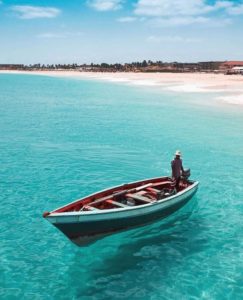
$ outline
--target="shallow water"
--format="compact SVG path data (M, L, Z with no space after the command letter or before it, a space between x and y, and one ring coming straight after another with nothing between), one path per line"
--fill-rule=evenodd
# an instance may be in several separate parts
M243 110L230 105L220 106L213 98L213 94L181 94L123 84L21 75L0 75L0 197L1 219L0 242L0 299L7 299L215 299L243 299L243 220ZM86 248L79 248L71 243L59 232L41 217L44 210L51 210L72 200L110 186L146 178L169 174L172 155L178 147L183 153L184 166L191 167L192 177L200 181L200 190L188 205L169 218L146 227L110 236Z

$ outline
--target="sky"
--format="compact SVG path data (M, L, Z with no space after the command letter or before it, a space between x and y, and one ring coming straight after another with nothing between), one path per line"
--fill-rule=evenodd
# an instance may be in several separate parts
M193 62L217 60L221 61L230 60L243 60L243 0L226 0L90 0L0 0L0 63L47 64L70 63L121 63L148 60L155 61L159 60L164 61Z

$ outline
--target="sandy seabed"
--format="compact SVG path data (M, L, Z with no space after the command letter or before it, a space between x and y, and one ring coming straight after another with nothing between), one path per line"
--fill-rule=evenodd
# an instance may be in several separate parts
M57 70L59 71L0 71L0 73L17 74L27 74L60 77L69 77L73 78L103 80L107 81L124 83L143 86L151 86L160 87L168 91L191 93L214 92L223 93L222 96L218 96L218 100L227 103L239 105L243 105L243 75L229 75L206 73L135 73L125 72L113 73L91 72L67 71Z

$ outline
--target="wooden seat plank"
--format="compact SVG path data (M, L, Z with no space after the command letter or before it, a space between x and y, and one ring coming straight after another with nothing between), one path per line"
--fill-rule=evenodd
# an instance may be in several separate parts
M149 192L143 190L141 191L140 191L134 194L142 196L148 193Z
M166 181L162 182L154 183L152 186L152 188L157 186L170 185L174 183L171 181Z
M150 192L156 193L156 194L161 192L161 190L156 189L152 187L148 187L150 188L145 189Z
M127 197L137 200L147 203L152 203L155 201L153 200L152 200L147 197L136 194L133 194L129 193L125 195L127 196L125 197Z
M108 203L119 207L124 208L128 207L128 205L121 203L110 199L105 201Z
M147 183L149 184L145 184L135 188L129 189L123 191L119 191L114 193L110 195L105 196L101 198L97 199L94 201L90 203L90 205L97 204L101 202L105 201L111 198L111 197L114 198L117 196L120 196L129 192L134 192L141 191L141 190L151 186L154 184L150 183Z

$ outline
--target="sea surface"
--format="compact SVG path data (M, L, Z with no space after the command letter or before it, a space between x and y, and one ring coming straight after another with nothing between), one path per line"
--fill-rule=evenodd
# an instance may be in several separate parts
M166 92L157 88L100 81L25 75L12 75L0 74L0 289L0 299L82 299L156 299L243 299L243 109L238 106L219 104L214 93L186 93ZM169 218L147 226L107 237L87 247L80 248L73 244L62 234L42 217L43 211L54 209L83 196L114 185L146 178L170 174L170 162L176 149L182 150L184 166L191 168L192 178L200 181L200 188L189 204Z

